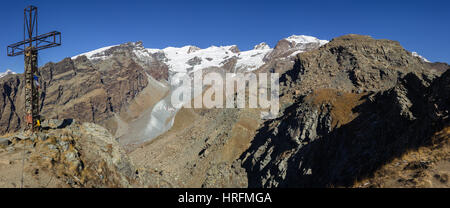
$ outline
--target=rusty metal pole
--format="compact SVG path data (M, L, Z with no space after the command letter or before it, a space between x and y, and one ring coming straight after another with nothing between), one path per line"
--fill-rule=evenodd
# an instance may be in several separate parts
M36 48L32 47L27 47L25 50L25 110L26 114L25 118L27 125L27 130L34 132L38 129L37 122L40 118L39 113L39 93L36 85L35 84L34 77L37 71L37 52Z

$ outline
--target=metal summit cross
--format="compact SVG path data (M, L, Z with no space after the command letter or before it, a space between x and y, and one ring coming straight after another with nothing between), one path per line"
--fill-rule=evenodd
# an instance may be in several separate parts
M41 50L62 45L61 44L61 33L56 31L40 35L38 35L37 6L29 6L24 9L24 40L14 44L7 46L7 56L16 56L24 54L25 60L25 109L26 113L25 120L27 124L26 129L34 132L39 129L40 124L39 105L39 85L37 73L38 67L37 59L38 51Z

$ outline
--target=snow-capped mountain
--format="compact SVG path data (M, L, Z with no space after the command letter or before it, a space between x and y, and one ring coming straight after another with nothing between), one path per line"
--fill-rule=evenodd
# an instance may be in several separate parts
M9 69L8 69L4 72L0 73L0 78L1 78L7 75L12 74L16 74L16 73Z
M89 59L106 59L108 56L104 52L113 47L117 46L119 45L115 45L111 46L105 47L88 52L72 57L72 59L75 59L79 57L84 55L85 56Z
M84 55L93 63L100 63L114 57L124 54L131 58L145 69L150 69L149 74L157 79L152 73L158 73L162 70L168 70L166 78L170 86L170 93L153 107L147 126L143 133L147 139L152 139L170 129L174 123L174 119L181 106L174 106L171 101L171 93L181 87L180 80L187 75L191 75L195 71L213 68L219 68L229 72L247 72L256 70L268 62L279 59L290 62L294 59L294 55L303 52L315 49L329 42L309 36L298 36L294 35L279 41L275 48L272 48L267 44L263 42L246 51L240 51L237 45L223 46L212 46L202 49L198 47L190 45L182 47L169 47L162 49L144 48L142 42L135 42L106 47L72 57L74 60ZM194 94L193 97L198 96Z
M287 38L280 40L275 49L272 48L264 42L257 45L251 50L245 51L240 51L237 45L223 46L212 46L203 49L190 45L182 47L169 47L162 49L144 48L141 42L130 43L106 47L72 57L72 60L84 55L92 61L100 61L112 56L116 52L123 49L125 47L134 54L138 62L145 64L150 64L156 61L163 63L168 66L169 70L173 73L188 73L211 67L225 67L231 72L240 72L256 70L271 58L277 58L282 56L281 53L292 55L317 48L329 42L325 40L320 40L314 37L301 35L301 36L294 35Z

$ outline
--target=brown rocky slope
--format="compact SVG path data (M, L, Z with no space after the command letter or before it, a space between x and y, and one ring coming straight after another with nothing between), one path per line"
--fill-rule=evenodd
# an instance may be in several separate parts
M158 82L166 79L168 75L160 75L152 72L162 73L161 66L138 63L135 58L130 55L128 47L129 43L110 49L108 53L115 53L112 57L105 60L90 61L84 55L73 59L67 58L57 63L48 63L39 69L41 92L40 97L41 113L45 118L64 119L76 119L83 122L91 122L99 124L109 129L112 133L116 133L120 123L128 123L137 117L164 96L165 89L154 87ZM0 105L4 106L0 109L0 134L18 131L23 124L24 104L23 76L19 74L6 76L0 79L1 91ZM152 91L151 102L144 103L140 100L149 100L148 91ZM137 99L142 94L141 98Z

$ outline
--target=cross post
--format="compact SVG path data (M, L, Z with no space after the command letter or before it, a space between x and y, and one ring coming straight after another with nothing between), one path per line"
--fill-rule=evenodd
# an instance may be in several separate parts
M24 118L26 122L25 129L34 132L40 129L40 119L39 92L38 61L38 51L53 47L61 46L61 33L56 31L40 35L38 35L37 7L33 6L29 6L24 9L24 40L7 46L7 56L13 56L24 55L25 69L25 112L26 114Z

